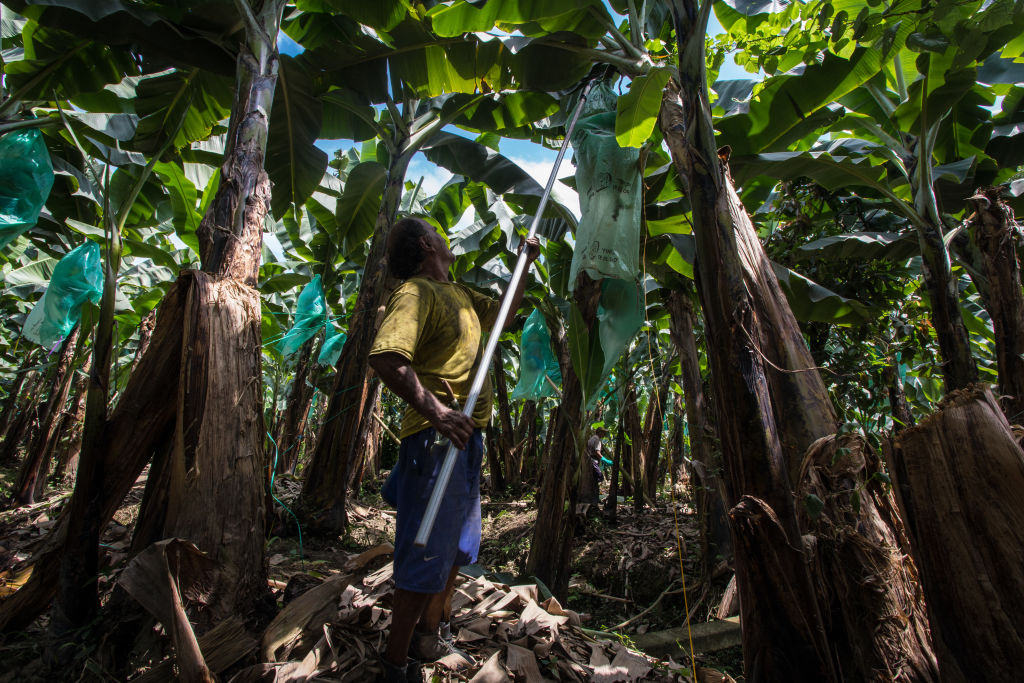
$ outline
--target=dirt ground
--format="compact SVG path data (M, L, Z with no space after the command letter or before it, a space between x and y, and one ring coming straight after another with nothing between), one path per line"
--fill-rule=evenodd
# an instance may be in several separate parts
M572 563L573 576L566 608L577 613L584 630L612 632L619 641L628 645L636 635L685 625L688 608L692 623L707 621L717 607L728 575L712 584L698 579L698 543L692 510L682 491L678 501L660 500L657 508L636 512L625 505L619 505L617 524L611 525L600 515L591 515L578 528ZM293 503L299 492L299 482L285 478L277 482L278 520L267 541L268 576L281 599L288 584L313 584L338 572L356 554L393 540L395 515L379 498L379 482L368 484L350 507L350 530L344 537L327 537L300 532L300 527L284 506ZM524 572L536 511L532 498L520 500L508 496L483 498L483 537L477 573L508 586L532 580ZM23 565L50 528L70 492L58 490L36 505L0 513L0 599L12 593L28 578ZM138 514L144 483L141 479L102 536L103 568L102 587L112 587L125 563L133 525ZM25 632L0 642L0 681L29 680L38 665L46 622L45 615ZM738 648L698 657L702 664L738 676L743 668ZM86 669L80 680L115 680L101 673ZM11 473L0 472L1 481Z

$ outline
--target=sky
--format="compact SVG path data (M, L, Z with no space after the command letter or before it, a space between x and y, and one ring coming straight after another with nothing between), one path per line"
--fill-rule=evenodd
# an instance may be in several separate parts
M530 174L542 186L546 185L558 152L526 140L503 139L500 144L500 152ZM434 194L451 178L452 174L428 161L422 153L418 153L411 161L406 178L413 183L423 180L422 191L427 196ZM718 78L723 80L751 78L750 74L735 64L730 56L722 68ZM332 158L336 150L349 148L355 144L348 140L319 140L316 144ZM301 52L302 48L281 32L279 36L279 48L282 53L293 55ZM571 160L571 153L567 153L561 164L557 177L561 178L575 174ZM725 32L718 20L712 13L707 34L714 36ZM469 137L473 135L449 126L451 132ZM457 227L461 227L472 220L468 212ZM576 200L576 192L568 191L565 196ZM578 200L576 205L570 207L578 217L579 213Z

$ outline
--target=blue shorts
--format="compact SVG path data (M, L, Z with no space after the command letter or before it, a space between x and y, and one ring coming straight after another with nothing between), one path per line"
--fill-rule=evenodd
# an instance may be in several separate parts
M481 430L474 430L466 449L459 452L431 534L424 548L415 547L414 540L446 453L447 448L433 448L436 432L432 427L402 438L396 470L385 485L384 498L393 501L397 510L397 524L394 557L394 579L397 588L413 592L432 594L443 591L452 567L475 563L479 551L481 532L481 519L479 486L483 447Z

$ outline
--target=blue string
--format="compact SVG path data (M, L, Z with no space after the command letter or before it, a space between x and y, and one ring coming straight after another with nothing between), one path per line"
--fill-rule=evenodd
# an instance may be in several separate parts
M274 444L275 448L275 453L273 466L271 474L270 489L272 498L286 510L293 518L296 522L298 530L299 545L300 555L300 559L303 563L303 570L305 570L304 563L304 557L301 525L297 517L293 511L279 499L274 495L274 484L276 476L276 469L278 461L278 452L279 448L277 443L268 430L267 435Z

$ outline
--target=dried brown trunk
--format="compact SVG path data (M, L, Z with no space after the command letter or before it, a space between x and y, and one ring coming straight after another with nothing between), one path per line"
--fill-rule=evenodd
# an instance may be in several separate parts
M806 502L799 514L805 550L809 555L829 636L844 676L851 680L874 681L938 681L938 671L916 565L904 551L907 541L891 488L884 481L879 457L862 438L829 436L814 443L805 458L798 497Z
M729 512L736 543L737 585L739 594L746 680L770 683L777 681L807 681L840 680L834 674L823 675L822 653L815 652L814 639L818 637L814 623L807 620L808 590L798 571L804 567L804 558L799 545L793 545L791 534L766 501L745 494ZM762 613L755 612L749 606L751 602L761 605ZM802 652L803 656L792 657L794 652Z
M379 461L379 450L381 430L380 425L372 416L377 409L383 387L378 377L374 376L367 380L368 386L363 410L367 418L361 426L358 438L358 444L354 454L355 460L349 465L350 471L348 482L349 490L357 491L362 482L368 467L373 468L375 463Z
M349 324L350 333L337 364L337 374L333 390L328 402L327 415L306 474L302 492L302 506L315 520L319 527L342 533L347 523L345 508L348 475L369 416L365 411L367 400L368 355L378 326L378 312L385 304L390 288L386 270L386 240L396 216L411 153L393 156L364 271L364 275Z
M577 472L576 498L580 505L589 505L586 511L587 516L593 514L597 511L597 506L599 502L599 488L592 461L593 454L587 445L588 439L585 434L581 441L580 448L582 455L579 461Z
M575 511L577 500L577 488L574 480L580 466L584 445L580 442L583 432L583 391L571 359L564 334L559 334L555 341L563 382L562 399L559 406L557 422L548 455L543 466L545 473L537 497L538 520L531 542L526 571L542 580L561 601L567 597L570 574L570 561L575 530ZM583 273L580 277L573 296L589 333L594 333L598 301L600 297L600 283Z
M809 397L798 393L773 397L761 343L767 333L789 334L772 315L788 308L783 299L773 310L761 311L767 292L751 291L749 244L744 244L744 211L717 156L709 108L704 63L704 33L706 14L699 20L697 5L691 0L675 0L673 11L680 46L679 85L671 81L663 97L660 126L691 203L697 251L696 278L704 316L728 500L736 504L730 513L735 545L735 564L741 599L746 678L752 682L780 680L835 681L838 677L813 586L801 548L802 541L794 506L790 469L786 449L793 448L798 437L781 437L772 405L800 414ZM819 405L798 420L781 420L797 433L812 423L811 418L832 408Z
M487 427L486 454L486 459L489 477L490 488L491 494L503 494L507 491L507 487L504 477L501 463L499 455L502 449L500 429L495 428L493 424Z
M998 189L989 188L978 191L973 198L977 217L971 225L971 237L982 253L985 273L989 286L988 295L984 297L986 307L992 320L995 336L1000 403L1010 423L1024 423L1024 292L1021 285L1020 269L1016 249L1019 238L1019 230L1013 220L1012 210L1001 200Z
M278 423L276 431L277 458L276 471L278 475L293 471L298 460L302 436L306 429L317 377L319 373L312 360L315 349L315 339L309 339L298 352L298 360L293 381L291 385L283 417Z
M805 451L818 439L836 432L837 420L833 405L800 328L784 295L747 212L736 192L727 167L723 160L723 209L727 207L737 236L738 254L743 270L746 288L758 319L757 347L767 380L773 415L792 486L796 487ZM738 329L737 333L745 336L749 331Z
M47 471L55 448L54 439L74 375L73 361L78 345L80 327L76 326L72 332L66 337L62 344L48 398L40 414L38 427L34 437L30 442L14 489L14 501L20 505L32 505L41 495L45 487Z
M259 296L255 290L260 260L264 221L270 210L270 183L263 166L279 61L275 42L285 4L283 0L272 0L253 6L243 19L246 39L238 49L236 90L218 189L197 230L203 273L179 274L183 336L175 355L182 377L176 392L158 394L176 416L175 443L165 533L188 537L221 564L220 583L201 615L208 627L211 618L248 610L266 590L262 551L263 449ZM60 571L61 589L54 604L51 632L64 637L93 619L99 606L96 591L96 551L103 515L101 490L108 484L105 455L110 449L107 421L110 354L109 325L113 311L113 292L105 289L96 340L93 373L96 378L87 396L83 443L75 491L68 509L68 534ZM108 258L107 284L113 287L113 272Z
M106 475L103 485L94 490L99 519L105 525L133 485L155 449L163 442L174 421L175 405L167 396L176 396L180 372L181 340L184 323L184 293L190 280L186 277L175 284L160 304L158 321L151 348L130 378L119 403L104 428L102 456L98 469ZM61 558L64 554L69 531L80 534L80 527L70 523L81 510L69 504L44 543L32 558L33 572L28 582L0 605L0 633L14 632L26 626L44 610L56 592ZM93 547L92 553L98 557L98 547ZM80 599L89 599L90 595L81 595ZM79 557L84 564L88 558Z
M934 414L915 427L901 432L888 458L890 471L925 594L935 648L943 681L1016 681L1024 655L1024 633L1019 615L1024 611L1024 469L1024 454L988 387L977 385L947 396Z
M188 539L219 564L218 580L202 618L207 627L230 614L246 613L267 589L263 557L264 495L263 475L264 466L261 381L261 311L258 291L231 278L217 279L202 271L194 273L186 302L176 428L164 536Z

